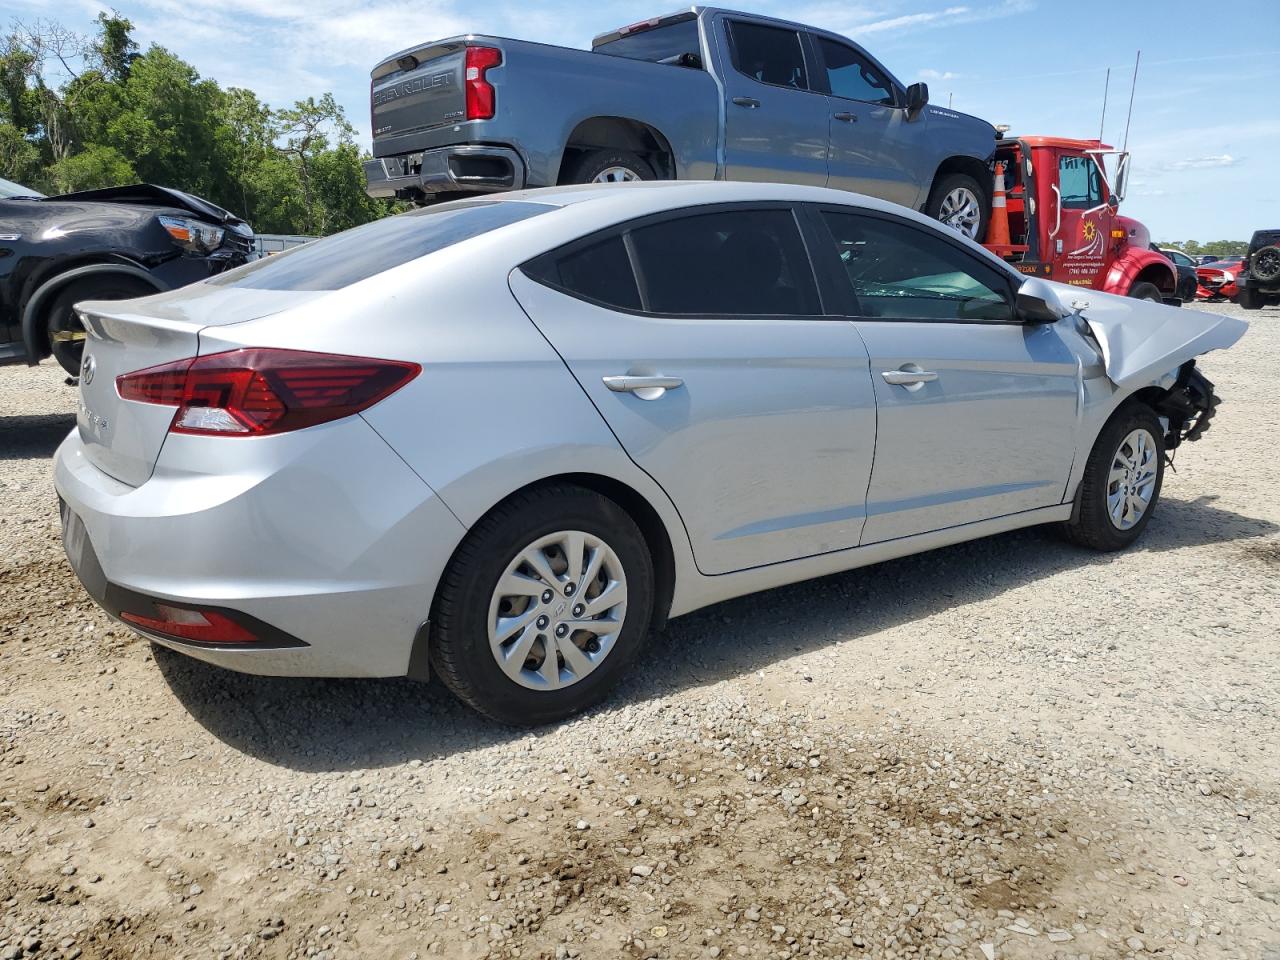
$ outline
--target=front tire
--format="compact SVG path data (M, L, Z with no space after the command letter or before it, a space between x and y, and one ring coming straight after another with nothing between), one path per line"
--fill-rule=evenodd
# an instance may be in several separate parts
M1154 411L1140 402L1130 401L1112 416L1101 432L1089 457L1078 493L1078 503L1073 518L1062 525L1062 532L1071 542L1100 551L1114 551L1126 548L1140 536L1155 510L1162 487L1165 449L1161 423Z
M655 588L652 561L643 535L629 515L613 501L592 491L567 484L532 489L509 498L473 527L446 570L432 610L431 665L451 691L468 705L496 721L516 725L535 725L564 719L599 702L637 657L649 631Z
M932 188L925 210L926 215L951 227L970 239L979 242L985 237L991 213L991 197L972 176L956 172L942 178Z
M156 293L157 289L138 279L129 275L109 273L71 282L54 296L46 314L46 329L51 354L70 376L79 376L86 332L73 308L75 303L86 300L124 300Z
M1163 296L1159 288L1151 283L1146 281L1135 283L1131 288L1128 295L1133 298L1163 304Z

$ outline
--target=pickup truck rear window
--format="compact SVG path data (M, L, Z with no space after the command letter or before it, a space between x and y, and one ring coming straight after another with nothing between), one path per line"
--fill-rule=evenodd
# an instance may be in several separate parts
M444 203L375 221L258 261L208 281L212 285L273 290L337 290L452 245L555 209L550 205L520 201Z
M683 55L689 54L701 58L701 48L697 19L691 17L686 19L632 32L618 38L595 47L594 52L630 59L652 62L676 61Z

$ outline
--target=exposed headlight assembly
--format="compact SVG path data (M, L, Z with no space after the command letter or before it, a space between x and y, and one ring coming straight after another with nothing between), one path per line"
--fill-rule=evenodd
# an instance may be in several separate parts
M162 215L158 219L161 224L179 246L190 252L198 254L207 254L218 248L221 244L225 233L225 229L192 219Z

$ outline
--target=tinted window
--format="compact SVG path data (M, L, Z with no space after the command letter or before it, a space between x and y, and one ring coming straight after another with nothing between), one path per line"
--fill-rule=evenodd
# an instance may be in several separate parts
M622 309L641 310L641 303L636 282L624 243L620 236L614 236L581 249L559 256L544 257L530 265L526 271L534 279L557 287L574 296Z
M809 89L800 36L795 31L743 22L729 21L728 28L734 65L738 71L763 83L800 89Z
M1059 189L1061 193L1061 202L1064 209L1092 209L1102 204L1101 174L1092 158L1076 156L1061 156L1059 167Z
M857 301L858 315L876 318L949 321L966 320L1013 320L1013 314L1008 295L1009 282L996 269L989 269L932 231L896 222L855 214L828 212L824 214L836 244L836 249Z
M596 52L608 55L653 62L672 60L686 54L700 55L701 49L697 19L690 18L684 20L632 33L594 48Z
M813 315L821 312L809 261L793 214L786 210L744 210L698 214L633 229L631 236L646 311L658 313L696 315Z
M247 266L208 281L213 285L278 290L337 290L462 241L555 209L545 204L512 201L444 205L417 210L373 222L254 262Z
M895 100L891 82L863 57L851 48L828 39L819 37L818 41L825 64L826 72L832 95L872 103L894 106Z

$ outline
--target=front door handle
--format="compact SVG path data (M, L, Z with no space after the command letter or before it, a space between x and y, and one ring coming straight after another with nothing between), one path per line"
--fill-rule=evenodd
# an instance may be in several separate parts
M833 115L834 119L845 122L857 122L858 118L856 114L845 112L841 112Z
M757 99L749 97L734 97L731 102L736 105L751 109L754 109L760 106L760 102Z
M648 376L618 375L602 377L603 384L611 391L621 393L631 393L643 400L655 400L661 397L669 390L681 387L683 383L682 378L656 375Z
M892 385L901 385L909 387L917 387L925 383L936 381L939 377L936 372L923 370L913 365L902 369L883 371L881 375L886 382Z

